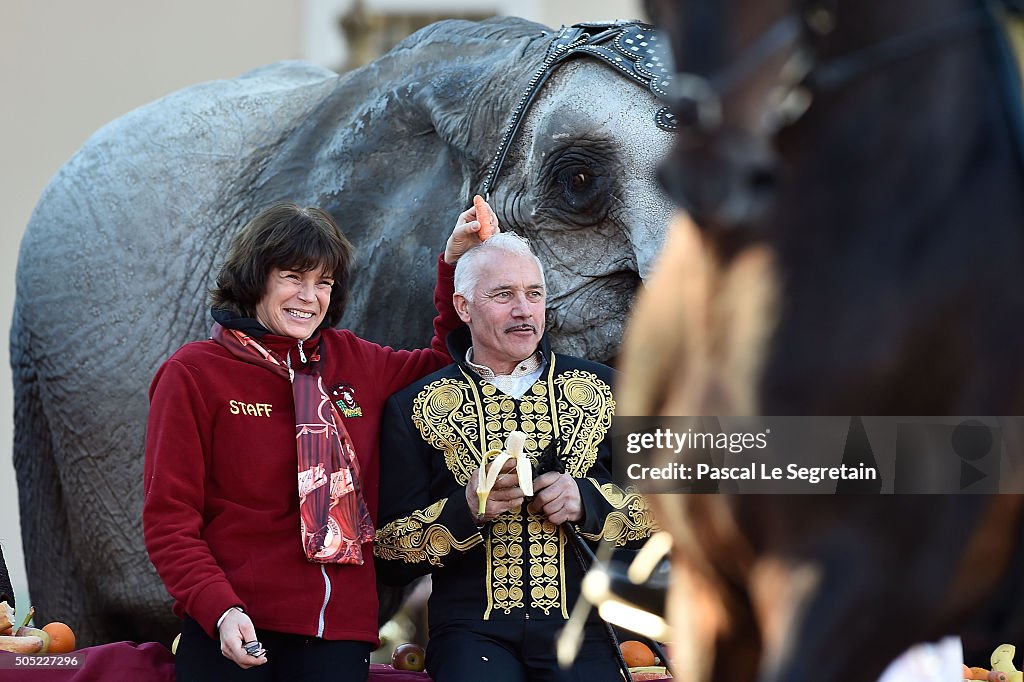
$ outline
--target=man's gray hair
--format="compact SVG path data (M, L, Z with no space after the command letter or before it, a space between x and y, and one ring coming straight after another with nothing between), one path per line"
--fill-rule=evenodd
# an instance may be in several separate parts
M474 293L482 275L480 268L481 257L493 252L499 252L507 255L531 257L536 264L540 272L541 284L546 286L543 266L532 250L527 240L513 232L502 232L491 237L480 245L470 249L461 256L457 262L454 280L454 292L463 295L467 300L472 301Z

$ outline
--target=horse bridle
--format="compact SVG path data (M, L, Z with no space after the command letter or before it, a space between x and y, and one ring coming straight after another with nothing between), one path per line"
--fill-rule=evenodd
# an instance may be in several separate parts
M764 30L726 66L713 69L689 69L676 74L670 85L667 100L676 116L676 121L684 146L707 145L723 132L723 99L734 94L751 81L771 58L787 50L791 55L776 75L775 86L770 100L761 112L759 135L771 141L786 127L799 120L819 95L839 90L853 81L892 63L949 44L955 39L983 31L991 35L992 60L997 70L1018 159L1024 164L1024 111L1015 57L999 22L995 0L978 0L978 5L952 17L906 31L848 53L822 60L815 54L815 43L833 31L837 23L836 0L793 3L798 8L782 16ZM663 170L660 174L664 190L684 207L690 204L682 177ZM704 62L717 46L707 45L703 34L692 44L681 45L682 50L691 61ZM736 226L727 218L717 218L717 227L729 230ZM752 203L742 196L732 196L725 199L740 205Z
M816 2L799 3L801 11L789 13L778 19L760 34L732 62L712 73L677 72L671 82L667 99L676 115L677 127L686 136L708 136L718 132L722 124L722 99L748 81L768 58L788 48L795 52L780 72L775 109L765 112L771 123L767 131L773 136L781 128L798 120L810 105L815 94L838 90L858 78L889 64L933 48L948 44L950 40L979 30L996 28L997 20L993 0L979 0L978 6L947 19L913 29L826 61L818 61L812 47L816 39L833 31L837 21L835 0L820 0ZM1024 149L1024 133L1021 125L1019 81L1014 77L1003 78L1012 100L1018 103L1013 114L1019 148ZM1003 40L1003 56L1012 67L1013 57Z
M651 91L658 98L668 98L672 75L664 43L651 25L633 21L579 23L568 27L563 26L549 45L543 62L532 76L513 110L479 191L488 200L512 144L531 106L554 71L573 57L588 56L613 69L617 73ZM659 128L669 131L677 129L675 119L669 107L665 105L655 113L655 121Z

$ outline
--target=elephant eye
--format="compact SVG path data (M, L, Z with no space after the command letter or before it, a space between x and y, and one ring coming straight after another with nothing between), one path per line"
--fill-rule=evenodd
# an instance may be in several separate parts
M561 169L556 173L557 183L563 204L572 211L578 214L588 214L599 219L603 211L603 189L609 183L590 167L573 165Z
M605 220L611 207L611 199L614 192L617 165L615 155L610 146L595 142L584 143L578 140L574 144L549 154L542 176L545 180L543 196L539 210L554 217L563 225L590 226Z
M579 171L573 175L570 181L570 184L573 190L578 191L582 189L593 180L593 176L588 171Z
M592 186L595 181L596 176L589 168L583 167L569 167L560 170L558 176L559 183L567 193L576 194L584 193Z

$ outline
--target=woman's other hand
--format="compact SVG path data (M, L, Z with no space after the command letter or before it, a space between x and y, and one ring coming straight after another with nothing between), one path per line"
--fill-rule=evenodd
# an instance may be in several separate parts
M465 252L481 243L491 236L500 232L496 215L489 205L481 199L468 209L460 214L452 233L447 242L443 260L453 266ZM481 238L481 222L477 207L478 205L490 214L483 217L483 222L489 221L490 232Z
M257 639L253 623L247 614L235 607L227 611L219 628L221 651L223 655L245 669L265 664L267 660L266 652L261 649L260 656L252 656L245 651L243 644L256 641Z

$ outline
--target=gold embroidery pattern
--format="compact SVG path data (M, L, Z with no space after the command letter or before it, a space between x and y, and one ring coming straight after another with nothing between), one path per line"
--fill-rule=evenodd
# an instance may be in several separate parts
M624 491L612 483L599 484L595 479L588 479L615 510L607 515L601 532L596 534L580 533L586 539L595 541L603 539L614 542L616 546L623 546L632 541L649 537L658 527L646 498L637 493Z
M412 420L424 440L437 450L444 453L446 467L452 472L457 482L463 486L467 484L472 473L480 464L482 453L478 445L483 430L482 411L478 398L467 383L458 379L444 378L431 383L418 393L413 401Z
M484 615L485 620L489 619L492 609L497 609L508 615L514 608L523 608L524 588L522 553L523 524L518 515L510 511L499 516L492 525L490 538L487 543L488 554L487 573L488 607Z
M503 448L509 433L515 430L523 431L527 436L523 450L535 465L539 453L551 440L553 428L548 406L548 387L542 382L536 383L517 401L503 393L494 386L484 381L480 381L479 391L485 423L486 441L483 451Z
M567 460L567 473L574 477L582 477L596 463L598 447L610 427L616 405L610 387L593 373L580 370L572 370L555 377L558 430L565 445L565 452L569 453Z
M564 547L564 538L559 528L538 515L530 513L528 523L530 541L529 556L531 584L531 607L543 610L545 615L550 615L551 609L560 609L565 615L565 609L562 610L560 560Z
M479 381L478 387L483 413L485 417L486 449L502 449L510 431L521 430L527 435L523 452L536 464L538 454L551 440L553 430L548 398L550 390L546 382L538 381L517 402L486 381ZM524 608L524 591L523 520L521 516L510 513L498 518L487 541L490 552L487 577L488 609L484 617L488 618L493 607L509 614L513 608ZM529 563L531 590L531 606L538 606L535 572L539 570L542 576L550 569L535 566L535 554L546 558L545 547L536 543L550 543L550 538L537 538L534 521L541 518L529 515L526 528L529 538ZM560 602L557 585L551 588L541 585L541 601L547 614L552 604L558 606ZM554 547L557 553L558 532L555 528Z
M615 404L610 387L591 372L575 370L556 376L554 354L550 355L548 372L517 401L484 380L478 380L463 372L464 379L444 378L427 385L413 400L412 420L426 442L444 454L445 464L460 485L466 485L486 450L502 448L510 431L519 430L527 434L524 451L535 465L539 454L558 433L564 444L569 476L581 477L596 463L598 446L610 427ZM494 609L505 614L525 607L525 569L529 570L530 606L547 614L556 609L568 618L564 597L564 567L565 537L559 528L530 513L525 520L518 514L509 511L494 522L485 544L487 559L486 585L488 604L483 617L487 620ZM605 527L627 527L629 519L623 515L624 521L606 522Z
M453 549L464 551L482 543L483 539L478 535L473 535L463 541L456 540L448 528L441 524L436 523L448 499L443 499L435 504L389 523L378 532L374 545L374 555L384 560L401 560L406 563L419 563L425 561L435 566L442 567L441 559L449 554Z

